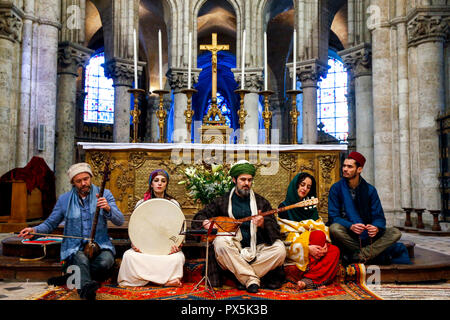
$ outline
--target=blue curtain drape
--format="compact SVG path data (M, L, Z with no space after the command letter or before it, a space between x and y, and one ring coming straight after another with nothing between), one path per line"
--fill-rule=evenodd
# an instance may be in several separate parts
M217 86L217 90L226 100L231 111L231 128L236 129L239 124L237 115L237 111L240 106L239 96L234 92L238 87L231 69L236 67L236 59L234 55L225 51L218 51L218 64L217 69L218 75ZM199 92L192 97L192 107L195 113L194 116L194 121L202 121L203 117L208 106L208 100L211 99L212 85L212 75L211 52L206 52L198 57L197 66L202 69L198 82L194 87Z

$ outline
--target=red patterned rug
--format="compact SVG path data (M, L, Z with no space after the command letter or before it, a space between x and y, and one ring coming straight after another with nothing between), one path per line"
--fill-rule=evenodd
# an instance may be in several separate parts
M261 289L255 294L251 294L244 290L239 290L227 281L223 287L215 290L215 298L211 293L204 291L204 281L196 290L192 290L201 279L204 264L200 261L190 261L185 267L184 285L179 288L155 286L149 285L141 287L122 287L112 284L103 284L97 292L97 300L382 300L378 296L369 290L365 284L365 267L361 264L352 264L345 268L341 266L338 275L333 283L321 289L298 290L293 279L297 270L295 266L285 266L288 281L279 289L275 290ZM65 287L55 287L37 298L37 300L79 300L76 290L69 290Z

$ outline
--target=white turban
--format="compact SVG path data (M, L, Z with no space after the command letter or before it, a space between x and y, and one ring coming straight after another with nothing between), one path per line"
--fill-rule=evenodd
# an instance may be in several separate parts
M93 175L90 165L87 163L78 163L73 165L68 169L67 173L69 177L69 180L72 181L73 177L74 177L78 174L85 172L89 174L90 174L91 178Z

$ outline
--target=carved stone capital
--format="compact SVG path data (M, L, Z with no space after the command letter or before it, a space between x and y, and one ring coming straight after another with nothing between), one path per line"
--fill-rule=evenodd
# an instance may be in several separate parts
M22 19L22 15L19 9L12 5L6 5L0 7L0 38L6 39L15 42L21 42L22 26L23 24Z
M324 64L317 60L311 60L307 61L301 62L297 65L296 72L302 84L302 88L309 87L316 87L319 80L327 74L329 68L328 65Z
M445 15L439 14L435 12L425 13L427 12L420 12L409 20L407 27L408 41L409 46L415 46L425 42L436 41L443 42L449 39L450 31L450 12Z
M264 71L260 68L247 68L249 69L245 69L245 78L244 89L249 90L253 92L258 92L262 91L264 83L263 72ZM240 69L232 69L233 72L235 76L235 79L239 86L237 87L239 88L241 87L242 75L242 73Z
M166 75L171 89L173 89L174 93L178 93L182 90L188 88L188 70L184 68L170 68ZM199 74L201 71L201 69L191 69L191 88L193 88L194 84L198 82Z
M58 47L58 74L70 74L74 76L78 76L78 68L84 66L94 52L94 51L80 45L69 42L61 42Z
M120 86L124 86L131 87L133 83L134 79L134 66L133 61L119 58L114 58L105 62L104 67L106 77L113 79L114 82L113 87ZM147 64L144 62L138 62L138 75L142 74L143 67Z
M344 50L338 53L342 58L345 66L347 70L351 71L354 77L367 76L372 74L371 67L372 69L372 54L371 45L365 43L355 47Z

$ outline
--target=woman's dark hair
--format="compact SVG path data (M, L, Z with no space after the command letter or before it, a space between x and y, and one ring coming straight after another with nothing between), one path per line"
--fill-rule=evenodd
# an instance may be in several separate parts
M310 178L312 182L311 188L308 194L309 197L313 197L311 196L317 197L316 190L316 182L314 178L311 174L305 172L301 172L298 177L296 186L296 190L298 190L299 186L306 178Z

